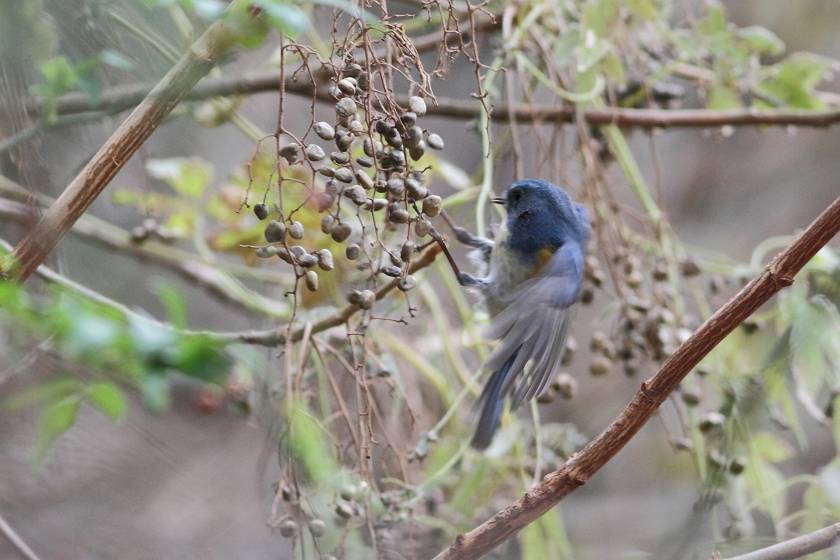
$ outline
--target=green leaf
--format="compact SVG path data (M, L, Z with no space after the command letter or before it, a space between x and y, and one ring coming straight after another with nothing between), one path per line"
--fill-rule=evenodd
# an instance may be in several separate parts
M219 343L208 337L200 335L181 336L176 346L165 353L168 366L179 371L184 374L204 381L219 382L229 373L230 365L230 359L224 352Z
M756 53L762 54L777 55L781 54L785 48L784 42L774 33L769 29L759 26L748 26L736 30L736 36L738 40L745 42L750 50Z
M164 284L159 284L156 290L157 294L165 308L168 322L177 328L184 329L187 327L187 310L185 301L179 292L171 286Z
M115 421L121 419L125 413L126 405L122 392L115 384L108 382L99 382L88 387L86 391L86 399L95 407Z
M717 84L709 91L707 106L710 109L717 109L717 110L738 108L742 106L741 100L737 91L725 85Z
M50 446L62 435L74 425L80 406L80 401L77 396L71 396L55 403L42 412L39 421L38 433L35 446L34 461L37 466L41 464Z
M27 390L21 391L0 401L0 406L4 410L12 411L12 412L54 403L80 391L82 384L78 379L68 377L47 381Z
M42 63L39 69L45 81L46 89L50 95L56 96L70 90L75 84L79 74L67 58L63 56L59 56L51 58Z
M591 31L598 37L608 37L611 26L618 21L620 15L619 4L616 0L594 0L587 3L583 11L583 24L587 32Z
M168 159L152 159L147 162L146 169L151 176L166 183L179 194L192 199L198 199L212 180L213 173L211 165L198 158L170 158Z
M140 383L140 391L145 405L152 411L156 413L161 413L167 410L171 405L171 395L169 382L165 376L161 375L151 374L143 378Z
M754 447L754 451L764 460L770 463L776 463L784 461L793 456L794 452L792 448L785 442L771 433L767 432L763 432L751 436L751 442Z
M324 431L303 402L296 401L289 412L289 428L288 443L292 456L300 461L308 478L316 483L323 484L332 480L339 472L338 466L333 455L331 446L326 438Z
M655 20L662 12L661 6L657 6L653 0L625 0L625 4L632 13L644 20Z
M118 51L111 49L104 49L99 56L102 63L120 70L129 71L135 67L134 62Z
M815 87L824 80L832 63L830 59L809 53L796 53L766 70L764 79L757 86L762 93L777 99L781 102L792 107L807 109L820 109L824 107L824 103L815 95Z

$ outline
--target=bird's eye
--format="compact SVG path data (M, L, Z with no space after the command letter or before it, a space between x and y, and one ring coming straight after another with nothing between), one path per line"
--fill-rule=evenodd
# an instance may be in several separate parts
M515 204L520 200L522 192L518 190L515 190L510 192L508 197L509 199L509 203L511 204Z

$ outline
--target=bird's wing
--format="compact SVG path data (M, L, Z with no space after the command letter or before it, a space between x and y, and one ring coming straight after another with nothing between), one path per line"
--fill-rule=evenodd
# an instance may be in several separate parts
M485 367L491 371L497 371L515 355L502 394L511 396L511 407L515 408L524 400L528 400L540 394L559 369L568 329L573 313L573 305L577 299L583 271L583 258L580 246L569 242L558 250L534 277L520 284L506 300L504 309L493 317L491 323L485 332L486 337L501 341L488 359Z

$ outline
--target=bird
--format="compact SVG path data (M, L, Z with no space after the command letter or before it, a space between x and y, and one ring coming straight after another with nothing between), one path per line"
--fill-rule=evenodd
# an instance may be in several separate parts
M559 368L575 306L578 301L583 277L585 247L592 228L586 208L572 200L564 189L544 180L522 179L512 183L503 196L491 201L504 207L506 216L493 240L475 235L457 225L453 229L457 241L476 249L483 276L457 271L459 284L480 295L491 318L483 337L499 341L482 367L491 372L478 401L481 409L471 446L480 450L488 448L499 425L505 399L509 397L511 410L541 394Z

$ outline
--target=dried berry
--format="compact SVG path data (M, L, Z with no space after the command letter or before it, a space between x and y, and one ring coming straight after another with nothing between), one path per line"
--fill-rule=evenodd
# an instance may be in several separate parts
M380 211L388 205L388 199L377 198L375 199L367 199L365 206L366 209L376 211Z
M287 519L280 524L279 529L281 535L285 538L291 538L295 536L297 532L298 527L296 522L290 519Z
M353 174L351 170L347 168L341 168L335 169L335 178L339 181L350 184L353 180Z
M576 395L578 388L578 384L576 380L567 373L560 373L551 385L554 390L565 399L571 399Z
M387 190L390 195L395 199L399 200L404 196L405 192L405 185L403 180L399 177L395 177L388 180L387 185Z
M261 203L258 203L253 206L253 211L256 217L260 220L264 220L268 215L268 210L265 204Z
M338 516L343 519L349 519L354 515L353 509L348 503L341 502L336 505L335 511Z
M426 104L423 98L417 96L413 96L409 98L409 106L410 110L418 116L422 116L426 114L427 109Z
M596 376L600 376L609 373L612 367L612 361L607 358L603 356L595 356L590 364L589 370L591 375Z
M322 537L326 530L326 525L324 521L316 518L309 522L309 529L312 535L316 537Z
M734 475L739 475L745 471L746 465L747 460L743 457L737 457L733 458L729 465L729 471Z
M294 239L302 239L304 235L304 227L300 222L296 221L292 221L288 227L288 232L290 236Z
M332 253L327 249L321 249L315 252L317 256L319 266L322 270L329 271L334 269L334 262Z
M335 137L335 130L331 125L326 122L320 121L322 122L316 122L313 126L314 131L321 139L326 140L333 140Z
M352 229L348 224L342 223L336 223L333 227L331 231L331 236L333 240L340 243L347 239L351 235Z
M409 111L404 113L400 116L400 120L407 126L411 126L415 124L417 120L417 115L414 111Z
M415 224L415 232L418 237L424 237L430 233L431 224L427 220L420 218Z
M404 224L410 222L410 216L409 212L405 209L396 204L392 204L389 208L388 219L392 222L396 224Z
M316 144L308 144L305 150L305 154L307 158L311 161L319 161L325 158L325 153L322 147Z
M415 161L419 160L425 155L425 151L426 143L421 141L418 145L409 147L409 154L411 158Z
M400 276L401 272L400 267L392 265L388 265L381 268L380 272L388 276L395 278Z
M286 231L286 227L284 223L276 220L272 220L267 225L264 231L265 240L271 243L282 242L285 236Z
M355 178L364 189L369 190L373 187L374 183L372 178L362 169L357 169L354 174Z
M330 233L335 222L335 218L329 214L325 214L322 218L320 224L321 231L326 234Z
M313 270L308 270L304 276L305 280L305 284L308 290L314 292L318 290L318 274Z
M365 190L361 186L357 185L353 185L350 187L345 188L342 194L349 199L359 207L367 201Z
M143 242L147 240L150 235L150 231L146 228L142 226L135 226L131 231L130 238L132 242L138 244Z
M337 102L335 107L337 116L344 121L356 115L357 110L356 103L350 98L342 98Z
M408 275L399 280L397 285L400 290L404 292L410 291L412 289L416 286L416 281L413 276Z
M297 261L300 266L304 268L311 268L315 266L318 262L318 258L315 254L306 253L297 257Z
M696 388L690 387L680 387L680 395L683 401L689 406L695 406L699 404L702 398L700 392Z
M361 248L356 244L351 244L346 247L345 251L345 255L348 260L354 260L358 259L361 253Z
M364 167L369 168L373 166L373 162L371 158L367 156L360 156L356 158L356 162L361 166Z
M331 152L330 157L331 161L339 165L345 165L349 163L350 159L349 153L341 152Z
M344 68L342 72L344 76L356 78L362 73L362 66L357 63L353 62L347 64Z
M431 148L435 150L442 150L444 147L444 142L441 136L435 133L432 133L427 136L426 140L426 144Z
M280 149L279 153L280 157L284 158L291 165L295 164L300 158L300 149L298 145L294 144L289 144Z
M336 136L335 141L337 148L342 151L347 151L353 143L353 137L350 133L343 131L339 131Z
M404 243L401 247L400 252L400 256L403 261L409 261L415 249L415 245L414 242L409 240Z
M260 247L255 250L255 255L260 258L269 258L277 255L276 248L272 246L267 246L265 247Z
M405 181L406 190L410 199L417 200L422 200L427 196L428 190L422 183L413 177L408 177Z
M430 217L435 217L440 213L442 206L442 200L440 196L435 195L431 195L423 199L422 207L423 213Z
M689 258L680 263L680 268L682 275L688 278L697 276L702 272L697 262L690 258Z
M720 412L708 412L699 423L698 427L702 433L707 433L715 429L722 427L726 419Z
M354 290L348 294L347 298L348 302L361 308L366 310L371 309L375 301L375 294L370 290Z
M334 177L335 173L335 170L331 167L326 166L318 169L318 172L322 175L328 177Z
M338 81L337 85L340 91L347 95L351 95L355 94L356 88L356 79L349 77Z
M348 129L352 134L356 135L361 134L364 130L364 125L359 120L355 120L350 121L348 125Z

